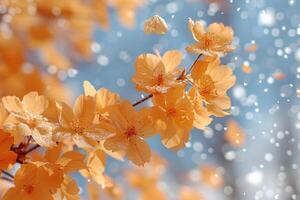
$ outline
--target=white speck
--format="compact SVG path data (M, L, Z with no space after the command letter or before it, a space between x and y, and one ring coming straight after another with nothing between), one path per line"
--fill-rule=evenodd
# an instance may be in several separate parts
M295 53L295 59L298 61L300 61L300 48L298 48Z
M272 77L268 77L267 82L269 84L273 84L274 82L274 78Z
M97 53L101 51L101 45L98 43L94 42L91 44L91 48L94 53Z
M264 157L267 162L271 162L273 159L273 155L270 153L266 153Z
M201 152L203 150L203 146L202 143L198 142L196 142L193 144L193 148L195 152Z
M173 2L169 2L171 3L168 3L166 7L166 11L169 13L176 13L178 11L178 7L177 3Z
M224 156L226 160L234 160L236 157L236 153L233 151L229 151L225 153Z
M234 87L233 90L233 95L236 99L240 99L244 97L245 97L246 93L246 91L244 87L240 85L238 85Z
M119 78L117 81L117 85L120 87L124 87L126 83L126 82L123 78Z
M69 69L67 72L69 77L74 77L78 74L78 70L74 69Z
M252 172L247 174L246 176L246 180L249 184L256 185L260 185L263 179L263 175L261 171L254 171Z
M208 129L207 127L204 131L204 136L207 138L212 138L214 134L213 129L212 129L208 127Z
M252 112L247 112L245 116L247 120L249 120L253 119L254 116Z
M57 73L58 70L56 66L54 65L50 65L48 68L48 73L53 74Z
M264 10L260 11L258 21L259 24L263 26L267 26L270 27L274 25L275 23L275 11L272 9L271 8Z
M109 64L109 60L107 56L103 55L99 55L97 58L97 63L102 66L107 66Z
M292 6L295 4L295 0L289 0L288 3L291 7Z
M224 189L224 194L227 195L231 195L233 191L232 187L228 186L225 186Z

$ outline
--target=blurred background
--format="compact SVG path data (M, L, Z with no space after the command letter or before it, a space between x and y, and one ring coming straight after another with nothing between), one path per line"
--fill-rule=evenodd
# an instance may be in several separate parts
M134 62L136 57L143 53L150 53L157 49L161 52L173 49L177 49L184 53L184 61L181 66L189 67L197 57L186 53L185 48L193 39L187 27L187 21L189 17L195 20L200 20L207 24L214 22L221 22L234 28L236 50L225 57L222 61L232 67L237 78L237 83L230 92L232 100L232 115L221 119L216 118L205 131L194 130L190 141L185 148L176 152L168 150L161 144L159 136L149 140L152 149L164 159L167 164L157 180L156 184L162 194L148 199L178 199L185 199L178 192L186 190L186 194L192 194L190 199L223 200L221 199L235 200L300 199L300 130L300 105L297 97L300 73L300 2L295 0L150 0L143 2L139 0L133 0L118 4L111 3L108 8L92 14L75 0L70 0L62 6L71 6L74 13L67 28L63 20L54 23L50 15L47 23L41 23L38 28L31 26L36 20L36 15L47 15L46 11L35 9L20 0L15 2L14 6L34 10L32 16L24 16L20 19L14 19L10 16L19 9L12 11L6 10L5 0L0 5L0 96L18 93L21 97L28 89L41 91L56 99L59 98L70 101L83 92L82 81L89 80L96 88L105 87L133 102L141 98L142 94L136 91L131 79L134 72ZM136 170L127 162L108 159L106 173L114 178L116 183L122 188L125 199L138 199L144 191L131 184L125 172ZM155 14L159 15L165 19L169 27L169 32L162 36L143 34L143 22ZM230 125L240 133L243 143L236 145L231 137L225 135ZM82 190L82 199L88 199L87 183L79 175L75 175ZM91 23L91 16L98 16L99 23ZM49 6L51 2L39 0L38 4ZM109 27L104 21L107 10L110 23ZM60 85L61 80L68 93ZM100 199L113 198L107 195ZM50 92L55 88L55 95ZM129 6L131 11L125 11ZM27 30L31 35L26 35ZM12 39L7 42L7 37Z

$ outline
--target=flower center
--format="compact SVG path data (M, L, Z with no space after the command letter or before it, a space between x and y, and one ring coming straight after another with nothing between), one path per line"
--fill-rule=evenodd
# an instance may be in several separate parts
M37 120L33 118L32 118L28 120L28 124L30 128L33 128L37 126Z
M24 185L23 188L26 193L30 195L31 194L32 194L34 190L34 186L32 185Z
M132 136L137 135L136 131L134 126L133 126L129 128L128 128L126 132L125 133L128 138Z
M208 76L204 76L202 79L202 81L201 81L199 86L200 88L200 92L201 96L204 96L211 95L215 88L213 80L209 77Z
M172 117L175 117L177 113L177 112L176 108L172 107L173 108L170 108L167 110L167 114Z
M82 134L84 132L84 128L80 126L79 121L80 120L73 120L70 125L72 130L77 133L80 134Z
M162 85L164 81L162 73L161 75L160 73L157 77L157 83L158 85Z
M209 48L212 44L212 39L208 37L205 37L203 43L204 41L204 46L205 48Z

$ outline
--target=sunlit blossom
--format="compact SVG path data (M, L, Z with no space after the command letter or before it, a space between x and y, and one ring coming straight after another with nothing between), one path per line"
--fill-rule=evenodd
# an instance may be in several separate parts
M210 24L206 29L203 24L199 21L194 22L192 19L189 19L188 24L188 26L196 42L196 43L190 45L186 48L188 52L189 52L197 54L201 54L211 56L222 56L225 54L234 50L234 48L232 44L234 34L232 28L230 27L224 26L223 23L214 23Z

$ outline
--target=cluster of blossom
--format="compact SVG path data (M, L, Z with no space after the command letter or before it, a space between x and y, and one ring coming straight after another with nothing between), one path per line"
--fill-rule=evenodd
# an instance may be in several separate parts
M197 59L189 69L179 68L182 60L182 53L176 50L166 51L162 57L158 52L154 54L143 54L137 57L135 64L136 72L132 78L137 90L150 94L133 104L128 100L122 98L117 94L105 88L96 89L87 81L83 82L84 92L76 100L73 107L64 102L48 98L35 92L28 93L21 99L15 96L6 96L2 98L0 105L0 167L6 179L10 181L14 178L14 185L4 195L3 200L18 199L79 199L79 190L76 183L69 174L78 170L84 177L104 186L112 184L110 178L104 175L105 167L105 157L108 155L120 160L126 158L138 166L143 166L151 160L151 150L145 139L159 134L163 145L168 149L177 150L184 147L189 140L192 127L203 129L211 123L213 116L222 117L228 114L231 105L227 90L233 86L236 79L229 67L221 64L220 57L233 50L232 44L233 32L231 28L218 23L214 23L205 28L200 21L194 22L191 18L188 22L188 26L196 42L186 48L188 52L199 54ZM20 167L14 176L7 172L15 163L19 163ZM147 106L137 109L136 107L148 99L152 99L152 106ZM42 147L44 152L34 150Z
M94 0L90 1L80 0L65 1L57 0L50 1L38 0L27 0L23 1L9 0L2 0L0 4L1 11L0 12L1 25L0 36L0 97L10 95L14 95L20 97L32 91L35 91L46 96L49 100L69 102L71 94L59 80L67 75L73 76L77 73L72 68L74 59L91 58L93 54L92 49L93 39L92 37L97 23L103 29L109 28L109 16L107 10L111 7L117 10L121 23L128 27L132 27L135 23L135 11L145 3L141 0ZM49 74L43 73L42 65L48 67ZM55 107L55 104L50 104L49 107Z
M0 49L5 48L4 56L14 56L14 59L9 59L12 63L8 63L13 67L19 64L24 58L25 52L32 51L37 52L40 56L44 64L54 66L58 69L66 70L73 66L71 60L77 57L88 58L92 57L91 45L93 41L92 38L94 32L95 24L99 24L102 29L109 29L109 17L108 10L110 7L115 8L122 24L128 27L135 26L135 11L144 4L144 0L93 0L89 1L81 0L72 0L72 4L68 1L54 0L50 1L38 0L27 1L3 0L0 5L3 9L1 15L3 19L1 23L4 28L0 33ZM65 51L61 51L63 45ZM72 59L69 59L72 55Z

